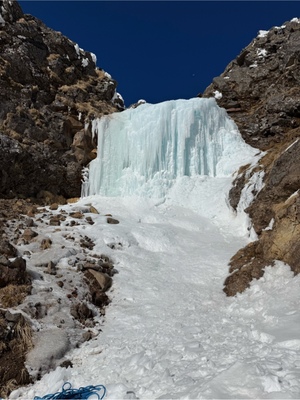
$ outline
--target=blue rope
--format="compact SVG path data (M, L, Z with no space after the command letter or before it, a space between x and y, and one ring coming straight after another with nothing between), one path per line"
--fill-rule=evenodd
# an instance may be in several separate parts
M92 386L92 385L85 387L81 387L78 389L72 389L71 383L67 382L62 386L62 391L53 394L49 394L42 397L35 396L33 400L45 400L68 399L72 400L79 399L89 399L91 395L98 396L93 398L94 399L102 400L106 394L106 390L105 386L101 385ZM99 394L100 391L103 391L103 394Z

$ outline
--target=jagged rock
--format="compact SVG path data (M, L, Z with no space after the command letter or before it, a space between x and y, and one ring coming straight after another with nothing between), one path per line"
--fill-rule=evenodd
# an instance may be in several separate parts
M107 295L106 294L104 289L109 288L111 284L110 277L107 276L107 278L103 276L105 275L93 270L87 270L84 275L87 283L89 287L89 289L91 296L91 300L93 304L100 308L101 308L108 305L110 301ZM97 279L96 277L96 273L103 275L102 276L97 275Z
M9 259L4 255L2 253L0 256L0 265L8 266L10 263Z
M34 237L38 236L38 233L34 231L30 228L26 228L24 231L22 236L23 238L26 242L30 242Z
M5 317L6 321L11 322L17 323L22 318L23 318L22 314L20 313L12 313L8 310L6 310L5 315Z
M73 218L80 219L84 218L83 217L83 214L80 212L72 212L68 214Z
M36 197L41 190L66 197L80 196L82 167L94 158L95 142L92 135L90 122L92 118L123 109L119 99L116 103L116 82L101 69L96 68L94 55L81 49L78 45L58 32L53 31L36 18L29 15L24 15L18 2L2 0L0 27L0 196L10 198L21 195Z
M259 249L259 242L257 241L247 245L246 247L240 250L234 255L230 261L230 267L229 272L231 273L226 279L224 283L224 292L229 296L233 296L244 291L245 289L249 287L250 283L253 279L258 279L263 276L263 269L268 262L264 259ZM271 264L271 260L269 260L269 264Z
M85 332L82 335L82 341L85 342L90 340L96 335L91 331L89 330Z
M119 224L119 221L113 218L109 217L107 217L107 223L110 224Z
M290 146L283 141L281 148L277 150L274 147L271 151L273 157L271 165L266 165L267 171L267 175L264 179L264 186L248 209L246 210L249 214L253 222L254 228L259 235L263 229L267 227L270 221L275 215L275 211L274 207L281 202L286 200L300 188L300 162L299 158L300 142L292 136L291 140L295 143ZM294 134L300 135L300 129L293 130ZM265 163L263 159L261 163ZM270 153L268 157L270 160Z
M95 278L99 286L99 290L103 291L101 292L106 292L112 285L112 278L105 273L100 272L93 269L89 269L86 273L85 276L87 277L91 275Z
M293 272L296 274L300 273L300 245L299 241L300 229L300 197L298 191L288 199L275 206L274 219L274 223L271 229L268 229L262 232L259 242L259 249L264 259L269 259L273 260L277 259L289 264Z
M245 289L253 279L263 275L263 268L278 259L289 264L295 273L300 273L298 259L300 248L298 242L299 232L297 227L298 215L298 190L300 186L300 165L298 156L300 148L300 83L299 62L300 24L298 19L294 19L280 27L274 27L265 35L259 34L227 67L220 77L216 77L204 93L204 97L215 96L218 104L226 109L237 124L242 135L246 142L259 149L267 151L256 168L245 166L240 170L229 193L230 204L235 210L238 205L242 190L254 173L263 172L263 188L254 195L254 199L246 211L249 215L258 237L253 258L241 257L241 252L246 255L250 252L248 246L238 252L230 262L231 275L226 279L224 291L230 296ZM220 92L223 96L216 96L216 91Z
M45 250L51 247L52 245L52 240L50 238L46 238L42 240L41 243L40 248L43 250Z
M70 360L67 360L63 361L60 365L60 367L65 368L73 368L73 365L71 361Z
M38 211L36 206L31 206L33 207L29 207L29 209L27 211L27 215L30 217L34 217L37 212Z
M231 116L237 124L244 139L250 144L264 150L281 141L283 136L290 130L300 126L300 104L299 99L300 89L299 56L300 24L296 19L286 23L281 27L274 27L265 35L259 35L241 52L237 58L230 63L220 77L214 78L213 82L204 92L203 97L216 97L219 105L232 112ZM221 93L222 97L216 95L216 91Z
M99 214L98 210L93 206L90 206L89 211L90 213Z
M85 236L84 238L80 240L80 246L84 248L88 248L88 249L92 250L95 245L94 243L89 237Z
M0 254L10 257L16 257L17 255L17 250L8 240L4 239L0 239Z
M46 272L51 275L56 275L57 271L56 264L52 261L50 261L47 266L47 268Z
M49 224L53 226L60 226L60 222L61 224L59 216L52 216L49 221Z
M27 218L25 221L26 226L29 228L34 226L34 220L31 218Z
M21 8L17 2L15 1L2 0L0 2L1 16L3 20L1 23L3 26L7 23L11 23L16 21L23 16L23 13Z
M54 203L50 205L49 208L51 210L57 210L58 208L58 204L56 203Z
M94 223L93 219L89 216L87 218L86 216L86 221L91 225L95 224Z
M7 265L0 264L0 287L4 287L10 284L17 285L25 284L28 283L28 276L26 270L26 261L22 258L21 257L17 257L16 259L11 262Z
M93 318L93 313L91 309L84 303L76 303L71 306L70 312L73 317L79 321L84 324L87 319L89 319Z
M60 195L56 195L46 190L40 190L37 195L37 199L41 200L44 206L45 205L50 205L50 206L54 204L62 204L62 205L67 203L65 197L64 197Z

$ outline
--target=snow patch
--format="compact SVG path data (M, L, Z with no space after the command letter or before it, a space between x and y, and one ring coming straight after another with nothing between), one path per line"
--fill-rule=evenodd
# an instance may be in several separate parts
M291 23L292 22L300 23L300 19L295 17L296 18L291 19Z
M281 25L283 26L276 26L273 28L277 30L284 29L286 28L286 25Z
M80 49L78 44L76 43L74 46L75 50L77 54L78 58L80 58L81 54L80 53Z
M249 68L257 68L258 66L257 61L254 62L254 63L249 66Z
M112 99L112 102L115 102L117 100L121 100L124 104L123 96L122 98L121 94L115 91L114 95Z
M94 53L90 52L90 54L94 63L95 63L96 66L97 63L97 57Z
M263 58L266 57L267 53L267 50L265 49L260 49L262 48L258 49L257 50L257 54L259 58Z
M279 382L279 377L274 375L269 375L262 378L262 379L264 391L268 393L277 392L281 392L282 388Z
M262 38L267 36L269 32L268 30L259 30L259 32L257 36L258 38Z
M245 210L248 206L249 207L252 202L257 195L264 186L263 180L265 173L262 169L261 171L257 172L256 172L251 176L241 192L241 196L237 209L241 211ZM249 177L254 166L250 168L246 175L246 179Z
M269 223L269 224L266 228L262 229L265 231L272 230L275 222L274 218L272 218Z
M89 63L89 62L88 58L83 58L82 61L82 65L83 67L87 67Z
M223 98L222 97L222 93L217 90L213 92L214 96L214 98L219 99Z

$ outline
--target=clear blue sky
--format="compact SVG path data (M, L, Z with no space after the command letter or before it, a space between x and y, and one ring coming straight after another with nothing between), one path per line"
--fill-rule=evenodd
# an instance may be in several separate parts
M141 99L154 103L171 99L190 98L195 96L209 85L214 77L222 73L228 63L239 54L257 34L258 30L267 30L274 26L279 26L294 17L300 17L300 2L295 1L143 1L46 1L20 1L23 11L37 17L50 27L61 32L83 48L97 54L97 65L112 75L118 82L118 90L123 97L127 106Z

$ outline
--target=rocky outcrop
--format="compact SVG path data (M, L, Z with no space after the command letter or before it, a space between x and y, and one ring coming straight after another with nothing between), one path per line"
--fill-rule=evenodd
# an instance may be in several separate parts
M253 201L245 211L249 214L258 240L237 252L230 262L230 276L226 279L224 291L229 295L234 295L248 287L252 279L262 277L265 266L270 265L277 259L289 264L295 274L300 272L299 212L300 200L298 190L300 186L300 163L298 155L300 150L300 73L299 65L300 59L300 20L294 19L279 27L274 27L269 32L261 31L258 35L240 54L236 59L229 64L222 75L214 79L212 84L204 91L204 96L214 96L220 106L225 108L237 124L242 135L247 143L266 152L257 166L245 166L239 171L229 195L231 205L235 210L238 206L242 190L258 173L263 178L260 190L253 190Z
M96 67L96 56L82 49L75 43L58 32L52 30L35 17L24 14L16 1L2 0L0 4L1 15L0 22L0 197L29 196L36 197L41 190L66 197L80 196L81 176L82 167L95 157L96 144L91 131L91 120L96 117L123 109L122 98L116 92L116 82L104 71Z
M204 92L203 97L215 97L219 105L228 111L237 124L244 139L253 146L263 150L268 149L276 143L280 143L285 134L292 129L300 126L300 71L299 67L300 59L300 24L297 18L279 27L275 27L267 31L260 31L257 37L230 63L219 77L214 78L213 82Z

